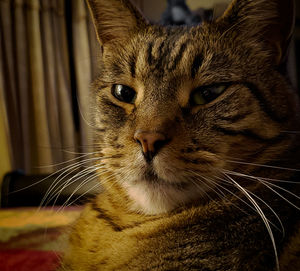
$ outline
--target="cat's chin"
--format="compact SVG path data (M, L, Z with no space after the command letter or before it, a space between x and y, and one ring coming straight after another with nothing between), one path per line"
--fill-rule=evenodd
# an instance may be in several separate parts
M196 199L200 198L203 194L203 190L199 190L198 188L193 185L183 184L173 184L167 183L162 180L155 180L155 183L151 180L137 180L132 184L124 184L126 190L129 197L132 201L131 209L132 211L149 215L155 215L170 212L176 208Z

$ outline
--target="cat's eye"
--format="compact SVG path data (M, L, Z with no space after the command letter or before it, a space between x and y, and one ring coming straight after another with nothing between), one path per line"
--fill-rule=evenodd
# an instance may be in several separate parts
M136 96L136 91L131 88L125 85L117 84L116 84L112 86L111 92L114 97L123 102L132 104L133 103L134 103Z
M215 85L203 87L199 87L194 90L191 95L191 100L190 100L192 105L203 105L208 103L214 100L226 90L227 86L223 84L217 84L219 85Z

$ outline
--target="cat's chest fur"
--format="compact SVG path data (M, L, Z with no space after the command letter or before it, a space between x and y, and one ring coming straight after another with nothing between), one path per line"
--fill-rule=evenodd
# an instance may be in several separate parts
M109 193L104 193L100 199L87 205L76 225L70 238L71 249L66 254L64 267L68 270L172 270L195 270L210 271L220 270L241 271L254 270L258 271L275 270L274 254L269 236L260 217L236 199L232 198L230 203L226 200L219 202L213 202L204 207L188 207L166 215L148 216L125 212L123 208L113 200ZM282 223L294 222L293 212L290 214L283 210L286 217ZM287 236L278 243L278 249L281 250L286 246ZM279 201L274 206L278 206L283 203ZM275 236L283 236L279 232ZM77 243L75 247L71 247L73 243ZM285 230L293 230L289 228Z

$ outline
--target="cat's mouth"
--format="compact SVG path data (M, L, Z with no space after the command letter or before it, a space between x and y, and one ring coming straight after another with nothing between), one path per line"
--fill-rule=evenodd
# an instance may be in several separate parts
M144 173L144 174L143 178L144 176L145 181L154 182L158 182L156 183L163 181L165 181L161 178L160 178L154 170L153 167L147 167L147 168Z
M167 180L159 176L155 171L152 166L150 166L146 168L141 179L149 185L158 185L175 188L176 189L184 190L185 189L188 187L188 183L186 182L181 181L181 182L169 180Z
M141 171L134 177L126 180L128 181L123 183L128 195L132 200L132 204L131 209L146 214L158 214L167 212L181 205L199 198L203 192L203 188L200 189L196 186L194 186L194 182L189 179L184 178L177 173L177 176L173 176L168 174L162 176L154 169L156 168L149 165Z

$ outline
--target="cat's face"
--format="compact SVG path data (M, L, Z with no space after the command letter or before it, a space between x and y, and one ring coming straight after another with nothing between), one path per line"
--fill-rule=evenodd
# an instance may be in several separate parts
M133 202L131 208L148 214L154 214L168 211L182 204L202 197L219 183L219 178L223 178L223 170L235 170L237 166L233 161L255 162L264 163L275 158L285 147L286 138L281 132L289 129L293 119L295 104L294 96L285 78L278 70L284 54L285 41L289 38L291 24L287 25L288 30L275 40L273 31L264 41L259 33L269 24L268 20L256 21L260 28L255 32L249 28L250 22L234 26L240 19L240 15L246 12L245 5L249 1L237 1L219 21L190 28L184 27L162 27L149 25L127 1L111 1L89 1L96 24L98 36L103 46L101 74L94 84L95 94L95 124L98 129L98 139L103 157L102 162L113 175L113 181L122 186ZM268 6L266 1L252 1L262 4L261 9L269 7L271 13L279 8L279 1L274 1L274 6ZM121 9L121 19L102 16ZM252 21L256 12L250 2L248 8L248 16ZM244 173L252 168L244 166Z

